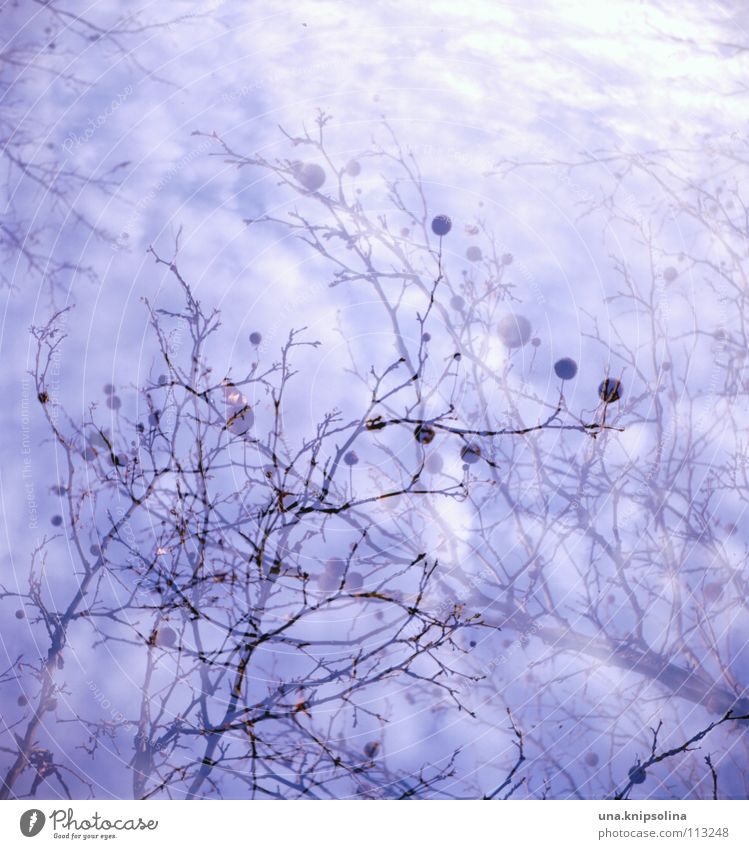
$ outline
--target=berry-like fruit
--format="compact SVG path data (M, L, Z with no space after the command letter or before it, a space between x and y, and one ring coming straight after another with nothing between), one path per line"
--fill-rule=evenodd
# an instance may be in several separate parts
M326 174L323 168L319 164L298 162L293 165L294 175L300 184L306 189L311 192L319 190L325 182L326 178Z
M431 443L435 437L435 429L428 425L417 425L414 431L415 438L418 443L427 445Z
M498 325L499 336L509 349L522 347L529 341L531 334L531 325L528 319L521 315L517 314L508 314L501 319Z
M351 450L351 451L346 452L343 458L343 462L348 466L352 466L356 465L359 461L358 456L355 451Z
M356 572L350 572L347 576L345 583L347 589L352 590L358 590L362 588L363 584L363 577L360 573Z
M425 466L430 473L437 474L442 470L444 463L442 456L437 453L433 453L426 459Z
M723 594L723 586L717 582L712 582L705 585L703 590L705 599L710 602L717 601Z
M245 396L240 392L234 388L230 388L226 395L227 402L226 413L226 427L232 433L239 436L248 436L254 422L254 414Z
M325 569L327 574L338 580L341 578L346 569L346 563L340 558L334 557L327 560L325 564Z
M466 258L471 262L478 262L482 260L483 256L482 252L480 247L476 246L469 246L466 251Z
M255 346L259 345L262 340L262 335L256 331L252 331L249 336L249 341Z
M577 363L571 358L562 358L555 363L554 370L557 376L558 377L563 380L568 380L573 378L576 376L578 369Z
M319 592L332 592L339 588L340 582L340 577L336 577L329 573L325 573L317 577L317 584Z
M380 746L379 742L373 741L374 742L369 742L365 745L363 750L366 757L372 759L370 758L374 758L379 750Z
M606 378L600 385L598 389L599 395L605 403L612 403L620 400L623 390L622 384L619 380L611 378Z
M162 647L171 647L175 644L177 637L175 630L169 627L158 628L156 643Z
M461 459L467 464L474 464L479 461L481 454L481 450L479 445L475 443L465 445L461 450Z

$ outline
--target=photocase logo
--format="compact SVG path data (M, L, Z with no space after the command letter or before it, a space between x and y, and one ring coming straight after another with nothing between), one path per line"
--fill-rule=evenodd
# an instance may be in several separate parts
M33 837L39 834L43 828L45 823L45 815L40 809L30 809L22 814L20 821L20 829L23 835L29 837Z

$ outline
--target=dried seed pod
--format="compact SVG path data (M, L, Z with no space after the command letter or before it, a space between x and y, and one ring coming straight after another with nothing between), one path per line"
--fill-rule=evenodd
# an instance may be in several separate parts
M449 216L442 214L433 218L431 225L432 230L436 235L441 236L447 235L450 231L452 227L452 222Z
M421 444L427 445L431 443L435 437L436 433L434 428L428 425L421 424L416 426L414 433L415 438L418 443Z
M168 627L160 627L157 632L156 641L157 645L164 647L172 647L176 642L177 638L177 634L175 630L167 626Z
M577 363L571 358L562 358L555 363L554 368L555 373L561 380L568 380L573 378L576 376L578 369Z
M294 175L298 182L306 189L312 192L317 191L324 185L326 178L326 174L323 168L319 164L308 162L298 162L293 165Z

